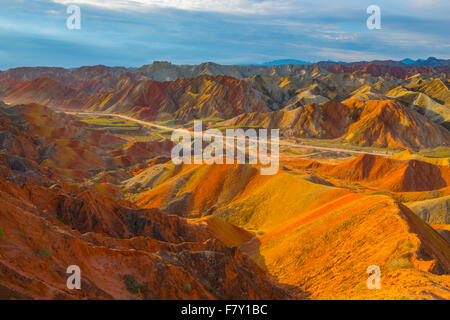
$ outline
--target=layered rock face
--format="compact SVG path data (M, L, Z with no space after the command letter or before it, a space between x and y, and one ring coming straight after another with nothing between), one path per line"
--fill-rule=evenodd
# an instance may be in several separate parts
M108 174L118 179L133 176L135 165L152 157L164 155L172 147L164 142L124 144L119 138L89 131L90 127L78 121L75 117L58 114L45 107L37 105L24 105L15 107L3 107L0 117L2 144L0 159L1 178L0 241L0 297L10 299L206 299L276 299L289 297L266 273L233 245L225 245L220 234L207 223L193 223L157 209L141 209L121 197L120 191L114 193L114 186L107 183L85 184L73 182L83 181L99 170L111 170L110 158L129 157L129 162L123 162ZM66 285L66 269L73 264L82 269L82 290L69 290Z
M448 65L429 61L421 65L406 66L397 62L341 64L324 63L308 66L224 66L208 63L197 66L177 66L162 62L136 69L96 66L68 70L60 68L22 68L0 72L0 121L0 298L19 299L450 299L449 203L450 189L448 110L449 106ZM269 176L261 175L262 164L175 164L171 162L171 132L177 128L192 130L193 120L202 120L205 128L281 129L279 173ZM382 290L368 290L367 285L367 267L376 264L382 272ZM67 288L67 268L74 265L80 267L82 275L81 291Z
M329 299L377 299L381 298L398 299L408 298L412 299L449 298L447 291L449 283L450 253L448 241L413 212L396 199L403 197L430 198L449 193L450 173L447 167L441 167L418 161L403 161L374 156L362 156L337 165L300 159L287 159L282 162L284 170L275 176L265 177L258 174L258 168L250 166L223 165L209 166L185 166L165 181L161 181L151 190L139 193L136 204L144 208L166 208L182 216L193 218L204 215L221 219L247 230L254 232L256 236L240 244L241 249L253 259L258 265L267 270L294 293L296 298ZM374 264L382 269L384 291L367 290L365 273L368 266Z
M40 103L56 109L127 114L143 120L165 120L176 119L183 122L199 119L224 120L223 126L277 127L287 137L338 139L355 145L396 148L432 148L449 144L448 124L450 103L447 72L427 66L412 67L401 64L373 63L366 64L332 65L249 67L209 65L187 67L161 63L132 70L99 66L70 70L54 68L23 68L0 72L0 90L3 101L12 104Z

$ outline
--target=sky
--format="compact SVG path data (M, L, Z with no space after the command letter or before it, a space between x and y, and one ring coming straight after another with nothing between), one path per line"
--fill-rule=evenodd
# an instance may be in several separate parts
M336 1L314 0L102 0L0 0L0 69L28 66L56 66L70 68L79 66L100 64L114 66L137 67L157 61L169 61L176 64L196 64L204 62L214 62L222 64L257 64L280 59L295 59L312 62L330 60L337 61L400 60L404 58L418 59L431 56L446 59L450 57L450 0L354 0ZM81 9L81 30L69 30L65 24L69 16L67 9L70 4L76 4ZM365 24L369 16L366 9L370 5L378 5L381 10L381 29L369 30Z

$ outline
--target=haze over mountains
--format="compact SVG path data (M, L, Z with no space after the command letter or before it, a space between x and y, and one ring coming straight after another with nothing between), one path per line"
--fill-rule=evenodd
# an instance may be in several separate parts
M370 62L383 65L390 65L409 66L413 67L422 66L429 66L433 67L442 66L448 66L450 63L450 59L438 59L434 57L430 57L426 59L419 59L415 60L407 58L399 61L385 60L387 61L378 60L372 61ZM266 66L277 65L306 65L317 64L321 65L328 64L364 64L371 63L368 61L363 61L347 63L340 61L321 61L316 63L308 62L300 60L292 59L280 59L261 64Z
M439 299L450 299L450 217L448 201L450 194L450 61L431 58L426 60L342 63L325 62L299 66L276 61L266 66L226 66L210 63L193 66L177 66L164 61L136 68L96 66L71 69L45 67L12 69L0 72L0 297L10 299ZM174 165L170 160L172 129L191 128L195 119L201 119L208 128L255 128L280 129L281 140L292 144L281 145L280 172L272 176L259 175L261 164L208 165L204 164ZM66 288L66 267L76 264L83 270L82 290ZM378 265L382 273L382 290L369 290L366 285L368 265ZM156 123L160 129L132 119ZM129 121L112 115L126 115Z

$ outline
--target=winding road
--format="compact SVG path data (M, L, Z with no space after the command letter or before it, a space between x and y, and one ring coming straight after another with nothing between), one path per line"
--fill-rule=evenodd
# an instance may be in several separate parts
M293 148L304 149L311 149L330 152L337 152L357 154L366 154L386 157L394 155L392 153L370 152L357 150L347 149L328 147L318 146L312 145L298 144L287 142L280 141L279 145ZM122 119L138 123L144 126L155 128L160 130L171 131L178 129L162 125L156 124L152 122L140 120L127 116L119 114L110 113L94 112L76 112L60 111L68 114L77 115L104 116L113 117ZM218 137L218 135L208 134L208 136L213 137ZM202 135L205 135L204 131ZM303 157L301 155L297 157ZM237 138L238 140L241 138Z

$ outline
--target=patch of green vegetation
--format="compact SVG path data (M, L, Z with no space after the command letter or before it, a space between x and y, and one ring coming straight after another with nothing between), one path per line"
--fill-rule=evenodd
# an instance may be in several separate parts
M390 193L385 191L378 191L370 193L370 195L377 195L390 196Z
M116 129L127 130L139 130L141 127L141 125L137 123L132 121L128 121L117 119L110 117L96 117L98 118L93 118L83 119L82 121L91 125L101 127L102 130L112 130Z
M2 227L0 227L0 240L3 240L4 234L4 232Z
M138 126L116 125L118 126L102 126L97 129L99 131L119 131L117 130L124 131L135 131L140 130L140 127Z
M56 219L63 223L64 225L65 223L65 221L63 217L59 216L57 216Z
M139 133L133 134L132 137L129 133L127 134L116 133L114 135L125 140L132 142L143 142L158 141L162 139L162 137L160 135L156 134L149 134L151 135L146 134L142 134L142 135Z
M128 274L129 275L125 275L124 281L127 289L129 292L136 294L140 292L141 293L145 294L147 291L147 285L144 283L139 283L136 279L134 275Z
M223 118L215 117L206 117L208 118L203 118L191 120L189 123L190 124L191 124L195 121L210 122L220 122L224 120Z
M299 156L307 154L309 152L305 152L305 150L308 151L313 151L313 149L309 150L303 149L297 149L285 146L281 146L280 151L283 152L289 153L294 155L298 155Z
M228 129L234 129L232 130L241 129L245 130L248 129L256 129L263 128L260 126L255 126L257 125L251 126L224 126L214 125L209 128L220 130L220 131L224 131Z
M176 125L177 124L177 120L175 119L169 119L171 120L158 121L154 121L154 123L162 126L167 126L171 127Z
M390 262L389 269L390 271L394 271L400 269L404 269L413 268L413 266L411 262L408 259L404 258L397 258L399 259L395 259Z
M51 255L50 251L45 249L40 249L38 250L38 254L39 254L46 257L50 257Z
M450 147L437 147L436 149L432 150L420 151L419 154L426 157L435 158L450 158Z
M350 142L340 139L321 139L303 138L301 139L295 139L295 142L299 144L314 146L323 147L333 148L346 149L354 151L373 152L378 153L384 155L393 155L403 150L399 150L372 146L361 146L349 143Z
M81 121L91 124L113 124L123 122L123 121L109 117L97 117L93 118L84 119Z

